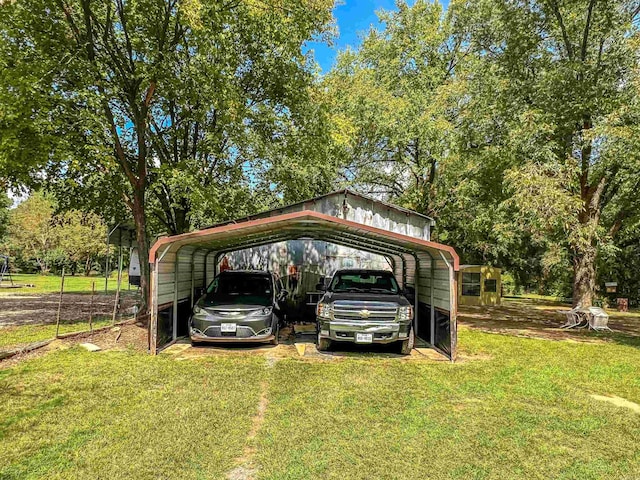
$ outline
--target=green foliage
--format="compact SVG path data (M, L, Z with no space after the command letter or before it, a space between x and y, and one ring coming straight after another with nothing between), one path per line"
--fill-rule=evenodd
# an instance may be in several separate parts
M55 215L55 205L49 196L36 192L9 213L9 232L5 241L7 251L11 254L13 263L30 270L36 269L45 273L51 270L58 272L65 266L68 273L74 274L81 269L87 273L91 270L93 262L104 250L106 226L96 214L79 212L75 210Z
M10 210L9 209L12 203L8 196L0 192L0 244L4 238L7 234L8 230Z
M640 184L638 66L638 2L557 1L520 3L500 0L485 0L476 2L452 1L444 14L439 5L418 0L412 7L400 1L397 12L381 12L385 29L370 31L357 51L346 50L325 82L333 97L333 141L342 156L344 180L362 190L372 191L437 218L436 239L454 245L468 263L497 263L511 270L518 285L565 296L572 281L575 300L590 304L597 289L596 266L615 259L621 245L631 245L637 238L640 204L636 193Z
M92 209L117 222L123 219L127 205L131 208L137 191L149 187L145 200L146 212L154 232L180 233L201 225L234 217L252 208L257 171L266 162L274 169L291 156L310 165L315 162L302 156L311 149L295 150L296 139L316 135L314 109L309 107L314 63L300 51L303 42L330 34L331 0L308 0L287 4L245 1L225 3L207 0L183 2L148 1L87 3L74 1L58 3L45 0L32 0L7 4L2 13L3 36L9 39L0 52L4 59L2 85L6 87L3 105L20 104L25 93L38 105L29 128L16 120L25 116L17 113L7 120L6 130L27 141L42 137L56 139L54 145L33 153L34 161L24 164L14 155L25 148L13 141L2 150L7 160L14 158L14 168L25 167L25 175L10 175L16 181L46 165L48 178L62 208ZM39 68L30 73L27 67L37 57Z
M574 300L587 304L591 302L595 288L595 264L597 256L612 239L608 234L621 208L625 215L635 215L638 209L637 197L631 199L623 192L637 184L637 172L640 166L637 150L629 147L629 133L637 123L634 116L637 72L638 31L634 24L638 14L635 2L609 3L585 1L567 3L538 2L518 6L508 1L477 2L470 11L478 27L473 36L479 59L469 95L480 103L471 102L467 127L478 141L468 153L474 157L476 148L491 153L500 159L503 172L503 184L507 194L504 206L517 213L514 221L517 230L528 232L532 242L543 248L542 268L572 266L574 277ZM478 125L478 117L485 120Z
M419 211L433 215L436 177L438 170L453 154L455 112L451 108L457 96L454 72L463 67L459 64L467 54L469 47L463 44L463 35L452 30L453 16L448 13L444 16L441 4L420 0L410 7L406 2L398 2L398 12L379 12L380 21L386 25L384 32L372 29L364 39L359 51L347 50L340 55L336 66L324 81L333 101L332 110L333 140L339 153L344 159L343 176L345 181L360 189L382 194Z

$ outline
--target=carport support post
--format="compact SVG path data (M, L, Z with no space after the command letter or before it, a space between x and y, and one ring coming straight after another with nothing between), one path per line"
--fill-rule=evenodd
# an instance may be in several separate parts
M176 340L177 338L178 309L179 282L179 262L180 248L176 253L175 265L174 282L174 294L172 314L172 321L173 325L172 332L172 340Z
M435 307L434 303L435 301L435 297L434 293L435 287L434 283L435 281L435 260L432 255L431 260L431 265L430 296L430 342L432 346L435 345Z
M447 266L449 271L450 305L450 329L451 351L451 361L454 362L456 358L457 342L457 286L456 273L453 265L448 260L441 250L439 254Z
M419 305L419 279L420 271L419 260L417 256L414 256L415 262L415 269L414 278L415 276L414 285L415 292L414 297L414 337L418 337L418 327Z
M157 354L157 333L158 297L157 299L158 291L158 265L156 261L150 264L150 275L151 283L150 287L151 295L151 313L149 325L148 340L148 345L150 353L154 355Z
M407 286L407 274L406 261L403 254L402 256L401 254L402 262L402 280L403 288L406 288Z
M193 309L194 303L194 296L195 280L195 276L194 272L195 266L194 258L196 251L195 249L194 251L191 255L191 276L190 303L191 309Z
M214 275L214 279L218 272L218 266L220 258L220 256L224 254L223 252L216 252L215 256L214 257L214 269L213 271Z

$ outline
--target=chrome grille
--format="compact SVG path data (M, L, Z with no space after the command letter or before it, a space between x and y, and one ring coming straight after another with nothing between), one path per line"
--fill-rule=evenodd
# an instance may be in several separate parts
M333 318L336 320L352 321L357 320L371 322L387 322L395 320L398 312L398 307L396 303L370 301L366 302L360 301L335 301L333 308Z
M221 333L221 326L210 326L203 332L206 336L214 338L217 337L242 338L248 338L254 336L255 332L250 327L238 325L235 333L227 334L229 333Z

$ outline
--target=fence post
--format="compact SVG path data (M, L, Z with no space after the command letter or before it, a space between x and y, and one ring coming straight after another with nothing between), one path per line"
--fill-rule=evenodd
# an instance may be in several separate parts
M93 308L94 297L95 293L95 279L92 284L92 292L90 304L89 318L89 322L90 332L92 333Z
M57 314L56 323L56 338L58 338L59 334L59 330L60 318L62 301L64 289L65 272L64 265L62 269L62 274L59 299Z

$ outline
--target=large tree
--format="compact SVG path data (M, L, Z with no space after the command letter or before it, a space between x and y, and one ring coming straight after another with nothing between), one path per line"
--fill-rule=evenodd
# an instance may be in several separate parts
M4 5L0 10L0 80L2 105L11 107L0 119L3 136L0 158L10 180L24 181L23 169L15 168L19 158L28 156L31 173L45 170L44 179L55 184L62 197L81 200L97 207L122 201L134 219L141 258L148 257L148 216L168 233L180 233L191 228L195 200L223 211L236 197L236 189L246 190L252 180L246 172L259 157L259 145L287 135L286 127L305 128L306 117L297 115L299 105L306 102L313 75L309 60L300 50L304 42L316 35L321 35L330 27L332 0L302 0L295 2L248 0L221 2L213 0L113 0L102 2L89 0L27 0ZM142 291L148 295L148 263L142 262Z
M58 237L53 220L54 205L47 197L40 193L36 193L12 210L9 220L9 233L6 240L7 251L14 257L20 257L33 262L44 273L48 272L50 267L48 254L57 247Z
M468 157L488 156L502 163L511 206L518 211L517 224L532 236L565 251L573 267L573 301L587 307L593 303L596 286L596 268L598 255L640 205L633 192L640 185L638 154L627 136L637 128L637 113L633 112L637 89L638 31L636 27L640 6L637 1L610 2L594 0L567 1L543 0L521 3L499 0L488 0L469 4L467 14L474 25L472 43L480 60L470 79L471 114L464 125L469 139Z
M345 180L362 190L384 195L424 213L435 215L435 186L439 168L454 152L457 86L455 77L470 49L464 32L454 31L455 17L452 11L444 12L441 4L418 0L411 6L405 1L398 2L396 11L382 11L378 13L385 30L370 29L358 51L348 50L339 55L337 64L325 80L325 84L332 94L334 128L338 131L335 140L342 147Z

